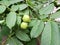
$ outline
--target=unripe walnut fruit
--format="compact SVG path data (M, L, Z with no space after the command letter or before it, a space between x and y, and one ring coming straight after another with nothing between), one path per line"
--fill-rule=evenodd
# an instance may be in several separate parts
M24 15L22 19L24 22L30 22L31 21L29 15Z
M28 23L24 22L21 23L21 28L24 29L26 29L28 27Z

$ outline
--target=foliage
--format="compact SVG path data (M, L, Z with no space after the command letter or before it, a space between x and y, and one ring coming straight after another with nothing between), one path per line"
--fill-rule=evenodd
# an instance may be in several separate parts
M60 38L59 40L60 36L60 29L59 31L60 25L59 26L60 23L56 22L55 20L56 18L60 18L60 10L55 11L57 12L52 13L54 9L54 7L58 8L60 4L59 5L55 2L58 0L0 0L0 45L60 45L59 41L60 43ZM23 24L21 23L24 22Z

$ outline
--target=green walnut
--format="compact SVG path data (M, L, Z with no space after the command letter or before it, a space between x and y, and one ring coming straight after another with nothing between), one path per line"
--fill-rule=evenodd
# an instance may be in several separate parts
M22 19L24 22L30 22L31 20L29 15L24 15Z
M24 22L21 23L21 28L23 29L27 29L28 25L28 23Z

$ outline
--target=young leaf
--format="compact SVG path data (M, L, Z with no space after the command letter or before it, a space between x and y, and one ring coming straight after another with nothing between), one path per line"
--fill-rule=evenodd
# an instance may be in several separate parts
M59 45L59 33L58 24L57 26L56 22L47 22L45 26L44 30L42 34L41 43L41 45Z
M16 21L16 13L15 12L11 12L7 15L6 19L6 23L7 25L10 29L15 25Z
M21 40L24 41L30 41L30 40L29 36L25 33L21 31L17 32L16 33L16 37Z
M49 5L40 9L39 11L40 15L46 14L50 14L51 12L52 10L53 12L54 4L53 3Z
M32 38L37 38L41 33L44 27L44 22L39 20L38 20L36 24L37 25L34 25L32 29L30 34Z

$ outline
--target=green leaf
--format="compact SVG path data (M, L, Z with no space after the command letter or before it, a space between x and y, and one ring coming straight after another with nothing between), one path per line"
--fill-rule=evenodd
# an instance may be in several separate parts
M6 43L6 45L24 45L22 43L15 38L9 38Z
M37 41L38 40L34 39L32 40L25 45L37 45Z
M44 25L43 21L37 20L37 23L36 24L32 29L30 34L32 38L37 38L41 33L44 27Z
M53 2L57 0L48 0L50 4L51 3Z
M7 15L6 19L6 23L7 25L10 29L15 25L16 21L16 13L15 12L11 12Z
M2 41L2 36L3 38L1 31L0 33L0 44Z
M4 26L0 27L0 45L4 39L5 41L4 35L5 37L8 36L10 34L10 30L7 26L3 25Z
M30 41L30 40L29 36L25 33L21 31L17 32L16 33L16 37L21 40L24 41Z
M10 29L6 26L2 26L2 30L1 31L2 35L7 36L10 34Z
M60 11L55 12L57 13L52 14L50 18L56 19L54 18L60 18Z
M43 4L39 2L36 2L39 4L33 7L36 8L38 10L40 10L42 8Z
M49 23L48 22L45 26L44 30L42 34L41 45L50 45L51 41L51 26L50 28L51 24Z
M29 13L32 19L33 18L34 18L33 12L30 10L29 9Z
M51 35L52 39L51 38L52 42L52 45L56 45L60 45L59 42L60 44L60 40L58 39L60 39L59 36L59 31L58 24L55 22L51 22L51 23L52 35L51 33L52 37Z
M60 45L59 42L59 31L58 26L56 22L54 22L50 21L52 22L47 22L45 26L44 30L42 34L41 43L41 45Z
M1 30L1 25L0 28L0 44L2 42L2 38L3 36Z
M49 1L47 0L38 0L43 3L47 3Z
M40 15L40 18L43 19L47 18L49 16L47 15Z
M26 4L21 4L20 3L19 8L20 11L25 9L29 6Z
M29 15L29 9L27 9L24 11L24 15Z
M17 24L20 25L21 23L21 17L19 16L17 16Z
M30 0L25 1L27 2L28 6L32 7L31 8L35 6L35 2Z
M3 0L5 1L0 1L0 4L7 6L7 7L11 5L9 1Z
M25 33L27 33L31 32L27 29L23 30L20 30Z
M8 7L9 6L16 3L23 1L25 0L2 0L4 1L0 1L0 4L2 4Z
M52 12L54 8L54 4L53 3L49 5L40 9L39 11L40 15L46 14L50 14L51 12L51 10Z
M23 1L25 0L10 0L8 1L12 4Z
M0 14L4 12L6 9L6 8L4 5L0 5Z
M11 11L17 11L18 9L18 5L13 5L12 4Z
M32 11L38 12L36 7L37 7L39 6L36 6L35 1L31 1L27 0L27 3L30 8L34 10ZM39 8L40 8L41 7L39 7Z
M37 19L32 19L30 23L29 22L29 26L31 26L31 27L36 25L37 23Z
M0 20L0 24L4 23L6 21L4 20Z

